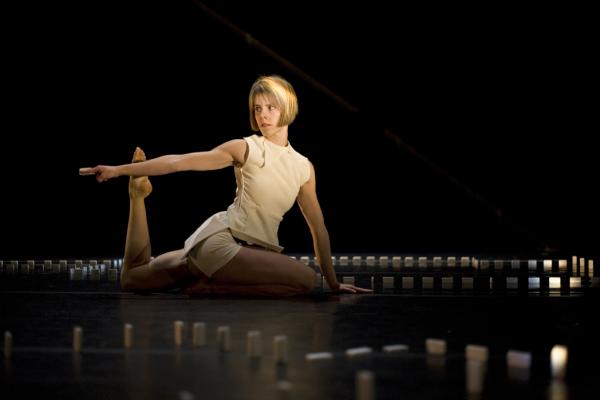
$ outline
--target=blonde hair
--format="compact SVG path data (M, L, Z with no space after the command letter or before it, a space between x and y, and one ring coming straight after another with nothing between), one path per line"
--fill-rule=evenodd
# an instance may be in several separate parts
M290 125L294 121L298 111L298 103L296 94L291 84L280 76L276 75L261 76L255 81L250 90L249 97L250 125L253 131L259 130L255 117L255 104L256 96L261 94L267 96L281 112L278 126Z

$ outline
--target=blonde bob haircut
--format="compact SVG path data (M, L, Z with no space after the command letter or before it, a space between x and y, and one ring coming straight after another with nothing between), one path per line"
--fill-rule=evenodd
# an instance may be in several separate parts
M265 95L280 111L280 118L278 122L278 127L289 125L294 121L298 113L298 103L296 94L291 84L281 77L277 75L272 75L268 76L261 76L255 81L250 90L249 97L250 125L253 131L259 130L255 117L255 105L257 95Z

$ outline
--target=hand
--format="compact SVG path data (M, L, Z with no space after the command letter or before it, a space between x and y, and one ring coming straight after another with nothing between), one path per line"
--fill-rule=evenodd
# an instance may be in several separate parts
M98 182L104 182L110 179L118 177L119 175L116 167L100 165L92 168L79 168L79 175L95 175Z
M361 293L372 293L373 291L372 289L368 289L362 288L349 284L340 283L338 289L337 287L337 291L343 292L347 292L356 294Z

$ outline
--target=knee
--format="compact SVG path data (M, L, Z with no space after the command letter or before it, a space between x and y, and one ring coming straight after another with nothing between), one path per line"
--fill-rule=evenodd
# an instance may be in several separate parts
M307 293L313 290L315 286L316 275L315 271L310 268L306 267L300 275L299 273L298 279L296 285L300 293Z

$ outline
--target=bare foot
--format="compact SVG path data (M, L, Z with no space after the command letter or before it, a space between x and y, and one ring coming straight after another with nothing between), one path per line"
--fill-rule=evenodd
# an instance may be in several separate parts
M135 177L137 178L130 177L129 188L129 192L130 198L144 198L148 196L152 191L152 186L147 176L140 177ZM133 156L132 162L134 163L144 161L146 160L146 156L142 149L137 146Z

